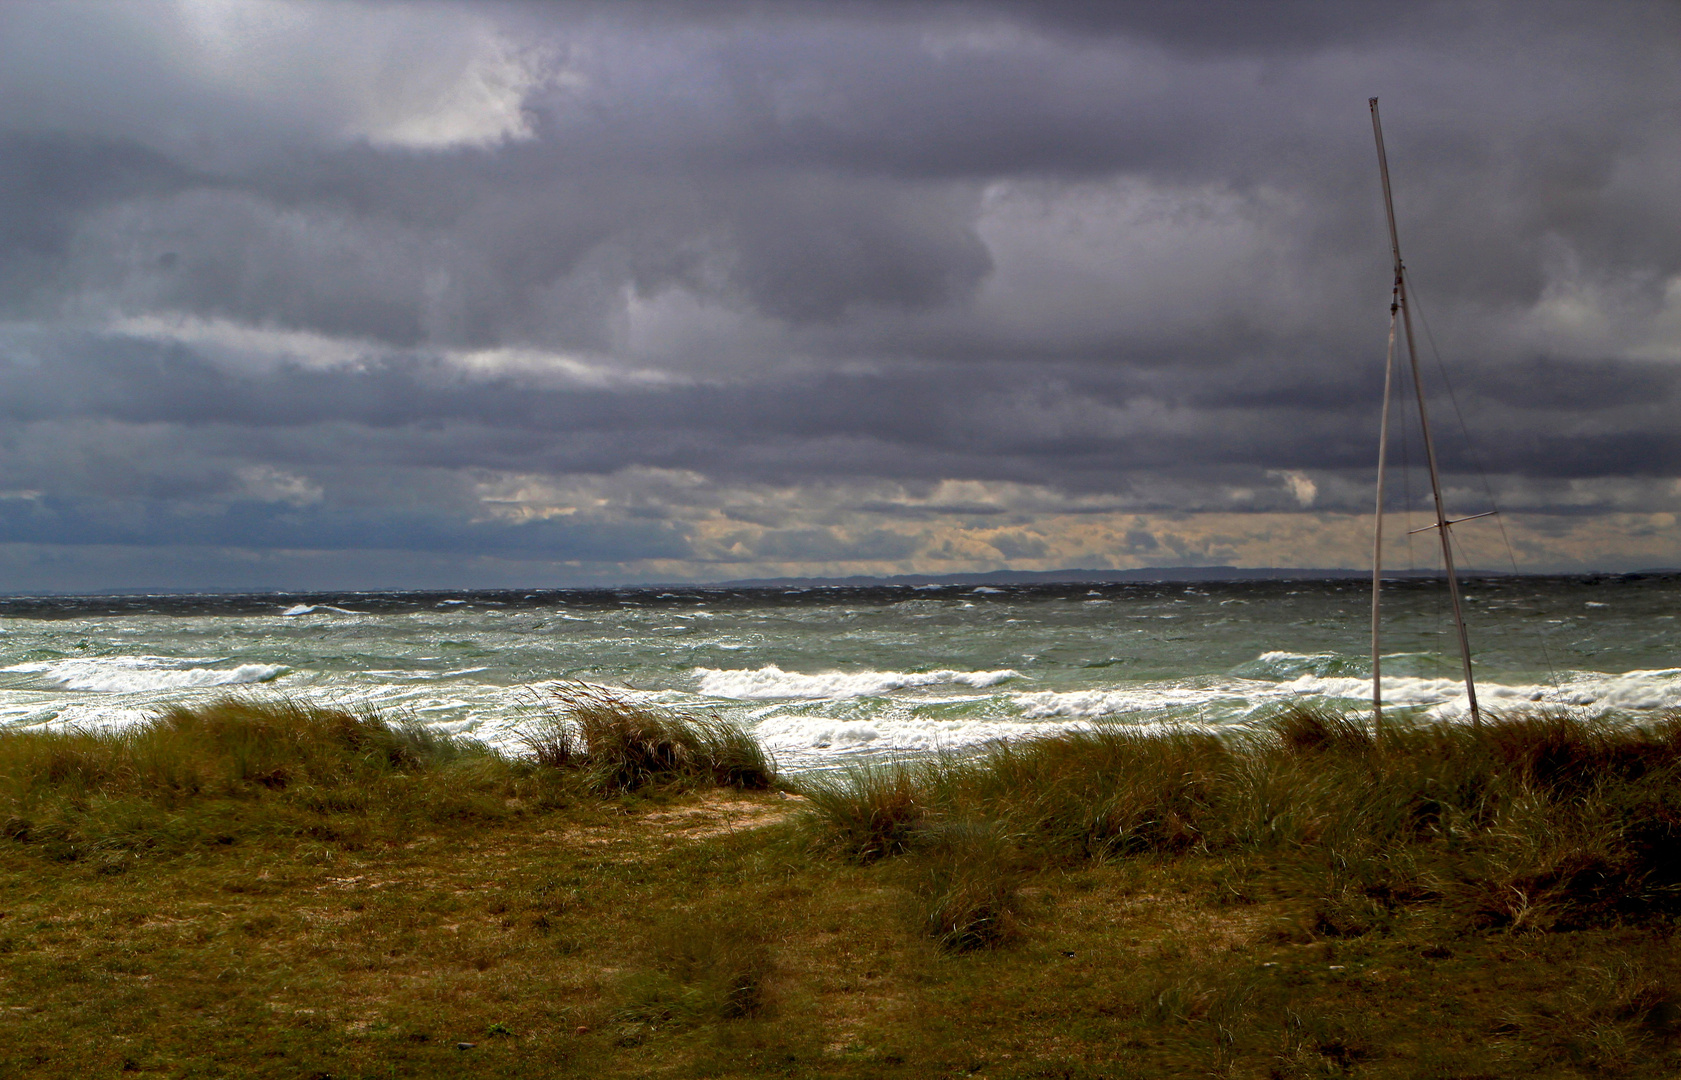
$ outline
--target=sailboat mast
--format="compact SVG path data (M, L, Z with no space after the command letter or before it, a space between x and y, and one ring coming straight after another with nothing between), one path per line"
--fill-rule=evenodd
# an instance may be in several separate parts
M1436 514L1436 530L1440 539L1452 611L1458 635L1469 708L1473 723L1480 726L1481 716L1475 691L1468 635L1464 619L1452 549L1449 520L1446 515L1439 476L1438 463L1430 428L1407 292L1407 277L1400 251L1389 173L1378 111L1378 99L1374 97L1369 100L1380 168L1385 206L1394 264L1394 293L1402 318L1421 425Z

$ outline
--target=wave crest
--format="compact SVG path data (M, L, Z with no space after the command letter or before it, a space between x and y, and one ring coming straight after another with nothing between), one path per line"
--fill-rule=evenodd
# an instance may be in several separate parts
M122 693L253 684L271 681L288 671L284 665L243 664L230 668L183 666L194 662L156 657L141 656L89 659L70 659L18 664L0 670L39 675L43 681L59 689L111 693Z
M845 672L835 671L813 674L786 672L774 664L752 670L699 668L694 670L702 693L710 696L740 700L825 699L877 696L896 690L937 685L963 685L975 688L985 688L1021 676L1016 670L974 671L939 670L926 672L901 672L879 671Z

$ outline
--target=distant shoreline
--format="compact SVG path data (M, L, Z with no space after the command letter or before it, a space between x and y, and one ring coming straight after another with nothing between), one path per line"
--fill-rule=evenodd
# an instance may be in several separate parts
M138 615L300 615L323 611L352 615L396 614L461 606L463 610L517 610L572 606L687 607L700 604L813 603L891 601L913 590L924 596L998 594L997 599L1084 595L1087 589L1113 590L1117 596L1132 590L1188 585L1278 587L1294 583L1366 588L1370 571L1329 569L1186 567L1121 570L1010 571L878 577L748 579L722 582L526 588L314 590L229 590L0 594L0 619ZM1654 569L1620 573L1518 574L1476 570L1460 572L1462 581L1515 584L1521 582L1585 585L1681 579L1681 570ZM1441 579L1439 571L1397 571L1384 574L1397 587L1424 588Z
M1187 566L1126 569L1067 569L1048 571L995 571L942 574L904 574L883 577L860 575L820 578L771 578L735 580L718 583L717 587L879 587L933 585L939 586L1108 583L1138 583L1198 581L1370 580L1370 570L1342 568L1247 568L1228 566ZM1440 571L1385 571L1385 577L1440 577ZM1513 576L1510 572L1465 570L1460 572L1465 577Z
M0 611L10 602L63 599L154 600L201 598L260 598L271 601L326 602L336 597L404 597L418 601L473 596L549 596L567 594L646 593L674 590L699 591L763 589L846 589L986 586L1321 581L1370 581L1370 570L1346 568L1306 568L1188 566L1123 569L1067 569L1048 571L996 571L878 576L748 578L717 581L443 588L286 589L242 588L183 590L138 587L120 590L0 592ZM1630 580L1681 575L1681 568L1659 567L1626 571L1526 572L1492 569L1459 569L1461 579L1610 580ZM1439 569L1405 570L1385 570L1385 580L1425 580L1443 577Z

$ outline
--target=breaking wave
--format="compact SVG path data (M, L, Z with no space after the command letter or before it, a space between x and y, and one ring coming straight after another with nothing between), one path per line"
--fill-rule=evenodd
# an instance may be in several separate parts
M284 665L244 664L229 668L185 666L196 662L147 656L89 659L70 659L18 664L0 670L39 675L42 681L60 689L109 693L124 693L252 684L270 682L289 670Z
M739 700L830 699L880 696L896 690L943 685L963 685L978 689L993 686L1021 675L1016 670L972 671L939 670L926 672L902 672L880 671L844 672L834 671L816 674L785 672L774 664L752 670L699 668L694 671L701 692L709 696Z

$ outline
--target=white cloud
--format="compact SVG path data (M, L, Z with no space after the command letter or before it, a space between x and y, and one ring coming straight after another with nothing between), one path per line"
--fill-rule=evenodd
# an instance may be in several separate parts
M532 136L524 105L527 95L549 82L555 56L551 50L522 48L468 10L431 7L406 9L398 19L381 10L353 4L305 4L289 0L181 0L178 9L191 48L180 54L210 87L280 112L299 99L313 102L342 137L382 146L429 150L461 146L483 147Z
M666 386L688 383L688 379L653 369L625 367L609 357L591 357L532 348L505 347L492 349L449 351L442 354L449 363L469 374L485 378L515 376L523 380L546 385L568 385L595 388L638 386Z
M425 79L396 99L373 97L362 117L348 129L350 134L364 136L372 145L431 150L457 146L488 147L504 141L531 139L530 117L524 107L528 94L554 80L547 72L549 53L520 49L498 35L486 33L458 69L442 78Z
M231 370L271 371L285 364L313 370L361 371L395 352L391 347L365 338L332 336L312 331L174 313L119 316L102 323L101 330L115 336L190 346L198 354ZM690 380L653 369L626 366L612 357L572 354L535 348L507 347L471 350L442 349L418 354L448 369L476 379L514 378L526 385L599 389L687 384Z
M1281 480L1299 505L1304 508L1313 506L1318 494L1318 485L1309 477L1299 470L1273 470L1268 472L1268 476Z
M318 502L324 497L323 487L306 477L267 465L258 465L240 468L237 473L247 495L260 501L275 503L283 502L299 507Z
M103 328L113 335L192 346L200 355L235 368L271 369L279 364L293 364L312 369L360 369L381 348L368 340L332 337L312 331L248 325L221 318L208 318L170 313L157 313L113 318Z
M517 41L480 9L439 5L391 6L348 2L310 3L285 0L131 0L122 4L31 3L0 12L0 96L31 99L37 120L45 114L62 130L123 134L207 159L222 159L237 146L288 137L420 150L491 146L532 137L526 99L544 88L581 82L561 61L562 48L529 46ZM111 78L128 84L121 94L97 88Z

